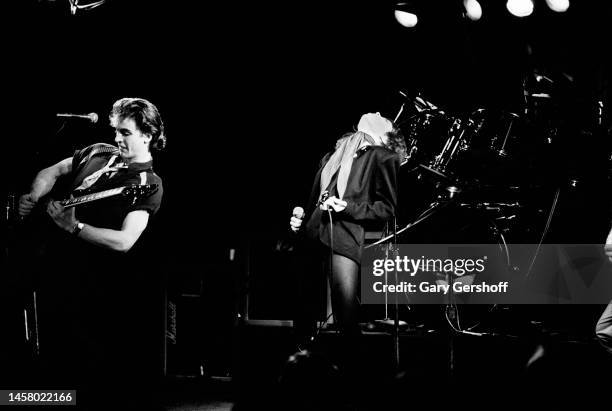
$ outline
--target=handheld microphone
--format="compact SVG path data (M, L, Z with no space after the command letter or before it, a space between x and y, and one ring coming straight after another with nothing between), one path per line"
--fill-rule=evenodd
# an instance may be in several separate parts
M98 121L98 117L97 113L93 112L92 112L88 114L82 114L64 113L60 113L56 114L56 117L71 118L77 118L86 119L90 121L91 123L95 123Z
M297 218L302 219L304 218L305 212L303 208L298 206L293 209L292 215Z
M292 212L292 216L297 218L300 219L304 219L305 213L304 209L301 207L298 206L294 208ZM289 230L292 235L297 234L297 232L290 228Z
M282 252L292 252L294 249L297 237L298 231L293 231L293 229L289 227L288 231L288 235L284 236L285 238L279 240L276 246L276 250ZM298 206L294 208L292 212L292 216L301 219L303 219L305 215L305 212L303 208Z

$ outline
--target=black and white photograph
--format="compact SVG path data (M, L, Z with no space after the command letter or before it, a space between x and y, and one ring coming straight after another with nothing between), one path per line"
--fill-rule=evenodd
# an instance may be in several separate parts
M580 0L340 0L297 2L126 0L23 0L2 4L2 93L4 97L0 237L0 405L73 410L215 411L220 410L409 410L421 406L495 409L510 406L550 409L574 401L584 409L597 409L612 380L612 3Z

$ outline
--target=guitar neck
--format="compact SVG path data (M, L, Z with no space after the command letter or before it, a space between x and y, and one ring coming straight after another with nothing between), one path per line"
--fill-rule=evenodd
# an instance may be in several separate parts
M65 208L68 208L94 201L121 194L126 187L119 187L117 188L111 189L99 192L89 194L70 199L63 200L61 203Z

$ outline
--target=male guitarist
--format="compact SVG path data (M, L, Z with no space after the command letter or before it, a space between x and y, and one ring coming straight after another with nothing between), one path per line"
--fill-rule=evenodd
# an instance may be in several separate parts
M100 143L76 151L73 155L39 172L33 181L30 192L19 198L19 214L26 217L62 176L68 177L74 197L81 191L98 192L122 186L143 185L156 185L157 191L145 197L113 196L74 207L65 208L60 201L48 201L46 211L66 241L55 241L47 248L47 254L51 255L39 269L41 291L38 307L40 319L40 353L49 380L70 385L79 380L79 387L101 389L105 382L125 374L133 378L125 363L143 349L136 340L145 337L134 333L142 319L133 314L129 303L142 289L126 287L136 283L146 268L141 264L132 266L127 252L131 250L146 229L150 219L159 209L163 193L162 181L154 172L152 166L152 151L163 149L166 142L163 123L157 107L142 98L124 98L115 102L109 116L111 125L114 129L116 146Z
M110 116L111 125L115 130L116 147L105 144L95 144L77 152L73 155L48 168L41 170L34 179L30 192L21 196L19 203L19 211L22 216L28 215L39 199L49 193L59 176L69 175L73 177L72 188L99 191L109 188L130 184L157 184L159 188L155 194L134 205L120 204L126 202L114 200L110 210L105 203L103 213L96 213L100 205L84 206L77 211L74 207L64 210L59 201L48 202L47 212L58 226L85 241L101 247L117 251L126 252L134 245L148 224L149 216L158 210L162 196L161 179L153 172L151 149L162 149L165 144L162 120L156 107L145 99L125 98L117 101L113 106Z

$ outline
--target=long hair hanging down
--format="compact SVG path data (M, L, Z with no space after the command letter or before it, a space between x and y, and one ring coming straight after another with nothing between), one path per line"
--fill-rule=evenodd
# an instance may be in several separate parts
M402 162L406 159L407 155L407 148L406 144L405 139L400 130L394 125L393 130L387 133L388 140L386 146L388 148L396 153L400 158L400 162Z

